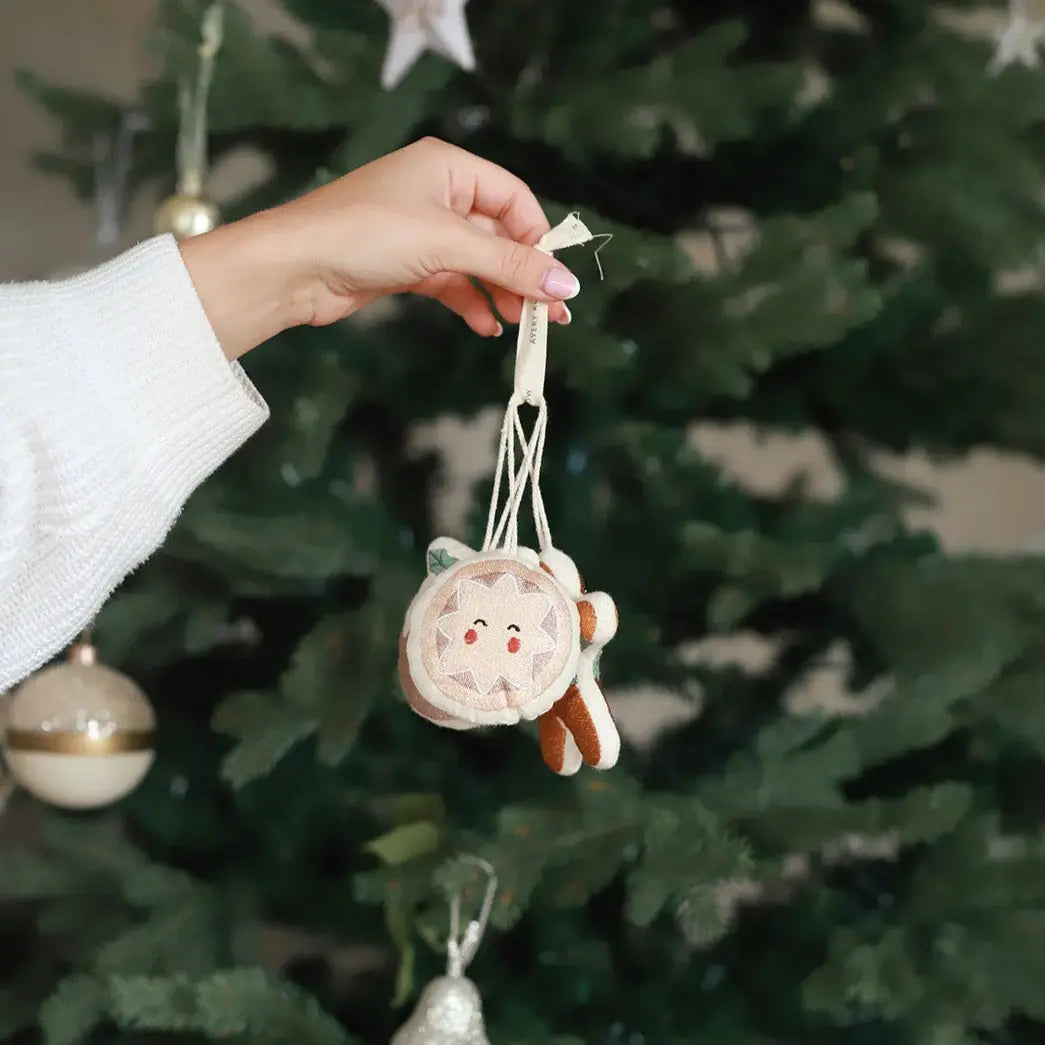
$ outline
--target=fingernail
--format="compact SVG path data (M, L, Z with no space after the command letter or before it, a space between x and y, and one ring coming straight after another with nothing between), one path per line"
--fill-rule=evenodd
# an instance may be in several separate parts
M494 336L498 337L502 336L504 332L504 328L502 324L498 321L496 327Z
M571 299L579 293L580 289L579 281L576 276L564 267L557 266L547 270L542 283L542 290L550 297L562 300Z
M558 321L561 325L567 325L571 323L572 319L572 314L569 308L563 303L563 314Z

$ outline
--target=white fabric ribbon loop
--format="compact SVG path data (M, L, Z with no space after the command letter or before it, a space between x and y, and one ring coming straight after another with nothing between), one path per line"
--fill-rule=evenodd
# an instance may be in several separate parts
M483 551L499 549L513 555L518 551L518 518L528 482L531 487L532 507L540 550L551 546L551 533L539 485L539 479L547 426L547 405L543 394L547 360L548 304L526 299L523 306L517 343L514 388L503 419L491 502L483 545ZM550 256L555 250L588 242L595 238L575 212L542 237L535 247ZM537 407L537 418L528 437L520 415L520 407L525 405ZM501 489L506 484L506 500L498 513Z
M527 298L523 305L517 342L514 390L527 403L536 407L543 396L547 357L548 304ZM589 242L595 237L581 220L578 214L574 213L544 235L536 245L537 249L551 256L556 250Z

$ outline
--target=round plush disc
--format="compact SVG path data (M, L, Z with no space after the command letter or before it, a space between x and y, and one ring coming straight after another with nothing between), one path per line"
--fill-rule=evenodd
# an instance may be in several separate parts
M410 610L407 625L407 654L411 677L423 697L442 711L478 724L498 724L536 718L560 698L575 678L580 652L580 631L577 605L550 574L511 557L486 553L459 562L427 583Z

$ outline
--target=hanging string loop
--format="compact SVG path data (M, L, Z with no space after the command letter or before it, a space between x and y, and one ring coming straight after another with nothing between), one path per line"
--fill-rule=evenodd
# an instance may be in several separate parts
M469 922L462 936L461 929L461 896L459 892L452 897L450 904L450 931L447 942L447 976L461 977L476 955L488 925L498 885L496 874L491 864L487 861L477 857L464 857L464 861L480 868L487 875L487 887L477 917Z
M530 487L533 513L539 548L551 547L552 539L540 487L540 472L545 443L548 415L544 389L547 362L548 304L527 298L523 303L516 348L514 387L502 424L491 501L482 551L500 550L512 556L518 552L518 518L526 491ZM589 242L597 238L581 220L577 213L572 213L540 239L536 248L551 256L556 250ZM524 406L536 407L537 415L528 434L520 412ZM501 505L503 487L505 502Z

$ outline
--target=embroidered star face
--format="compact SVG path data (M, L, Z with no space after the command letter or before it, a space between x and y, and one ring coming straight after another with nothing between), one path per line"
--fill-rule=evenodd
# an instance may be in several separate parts
M517 558L469 553L469 557L455 562L430 578L431 582L411 608L408 631L411 636L413 677L425 702L443 712L476 723L512 722L541 715L573 680L580 651L580 627L577 605L550 574Z
M552 598L540 591L522 591L517 576L504 573L491 585L467 579L461 581L457 590L457 610L449 612L438 621L439 631L448 641L439 662L440 670L449 675L470 673L479 691L486 695L498 684L506 684L516 690L528 690L533 684L535 658L554 649L552 634L542 626L553 609Z

